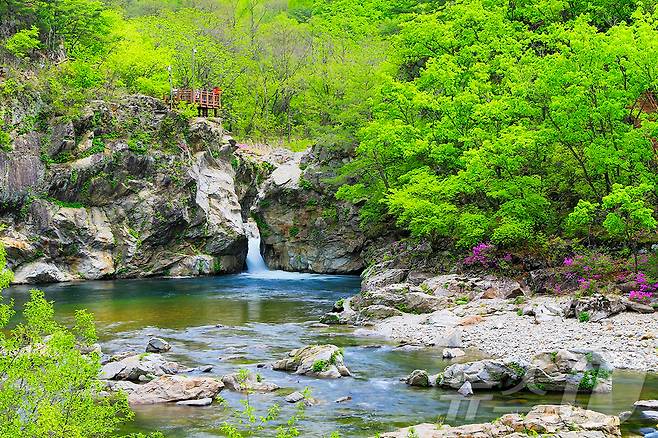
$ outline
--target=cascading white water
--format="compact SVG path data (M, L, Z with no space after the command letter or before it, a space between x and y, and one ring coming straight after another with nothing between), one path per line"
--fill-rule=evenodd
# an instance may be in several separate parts
M248 235L248 252L246 260L247 271L244 275L254 278L273 280L294 280L317 279L325 278L325 276L315 274L292 272L288 272L280 270L270 270L267 266L260 252L260 244L261 242L260 233L256 223L251 219L244 225Z
M260 252L260 246L261 240L259 231L256 224L252 219L245 224L248 232L248 251L246 260L247 270L248 273L261 273L269 270Z

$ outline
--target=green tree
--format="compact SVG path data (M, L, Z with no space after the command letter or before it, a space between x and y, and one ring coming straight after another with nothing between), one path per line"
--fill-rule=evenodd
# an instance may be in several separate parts
M75 324L70 330L55 322L53 304L45 299L42 291L32 290L30 299L27 303L18 322L12 323L17 317L11 303L0 303L0 436L7 437L98 437L113 436L118 425L132 417L126 397L120 394L112 398L101 398L100 393L104 388L98 377L100 369L100 354L92 348L96 338L92 315L84 311L76 311ZM4 249L0 245L0 289L6 288L14 277L7 268Z
M623 186L618 184L613 187L613 191L603 199L602 206L607 213L603 225L610 236L630 245L634 252L635 271L638 269L638 258L637 254L638 244L640 238L658 227L658 222L653 216L654 210L646 205L645 198L647 194L652 191L653 187L647 184L642 184L638 186Z

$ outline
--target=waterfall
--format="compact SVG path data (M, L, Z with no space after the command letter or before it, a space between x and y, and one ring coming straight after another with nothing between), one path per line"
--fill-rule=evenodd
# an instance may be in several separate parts
M260 252L260 246L261 240L259 231L257 225L253 220L249 220L245 225L248 233L248 252L246 260L247 270L248 273L261 273L269 270Z
M244 224L248 235L248 251L246 261L247 272L242 274L254 279L279 280L301 280L312 279L321 280L325 278L332 278L328 276L307 273L289 272L278 270L270 270L267 266L260 252L260 246L261 240L259 230L255 221L250 220Z

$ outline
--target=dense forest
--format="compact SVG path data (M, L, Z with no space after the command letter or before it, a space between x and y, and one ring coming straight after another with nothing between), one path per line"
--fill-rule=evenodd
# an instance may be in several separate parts
M169 70L174 87L221 87L224 91L223 118L228 129L243 141L283 144L298 151L313 143L354 151L357 159L343 169L344 180L337 197L361 204L365 227L392 218L415 236L451 240L464 249L485 240L507 247L543 242L556 235L639 242L655 239L656 222L651 206L656 204L656 68L658 57L657 21L652 3L597 1L500 2L496 1L433 2L411 1L274 1L252 0L108 1L64 0L41 2L9 0L1 3L3 58L14 73L1 86L5 97L30 86L45 92L52 112L42 117L69 117L90 99L109 99L122 93L141 93L161 97L169 92ZM6 113L2 139L9 148L9 131L18 129Z

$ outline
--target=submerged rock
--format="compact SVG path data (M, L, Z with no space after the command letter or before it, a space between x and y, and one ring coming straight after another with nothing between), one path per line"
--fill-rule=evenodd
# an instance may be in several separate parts
M187 406L192 406L199 407L208 406L212 404L213 400L212 398L202 398L204 399L185 400L176 402L176 405Z
M643 409L653 409L658 410L658 400L639 400L634 403L634 406Z
M444 348L442 352L442 357L445 359L451 359L464 356L465 352L459 348Z
M467 380L458 390L459 394L465 397L468 397L474 394L473 392L471 383Z
M290 371L296 374L325 378L338 378L351 375L349 371L344 364L343 354L339 348L333 345L328 344L324 345L312 345L290 351L287 358L277 361L273 363L273 370Z
M458 437L519 438L529 435L547 435L565 438L614 438L621 437L620 422L619 418L568 405L541 405L533 407L527 415L517 414L508 414L491 423L474 424L455 427L427 423L401 429L397 431L378 435L383 438L407 438L411 436L419 438L453 438Z
M296 403L300 401L304 400L304 395L297 391L295 391L285 397L285 401L289 403Z

